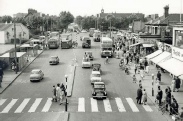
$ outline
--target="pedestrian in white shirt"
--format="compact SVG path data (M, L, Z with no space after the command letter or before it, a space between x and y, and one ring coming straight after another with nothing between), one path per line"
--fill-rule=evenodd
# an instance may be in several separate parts
M56 95L58 102L60 99L60 95L61 91L60 84L58 82L56 89Z

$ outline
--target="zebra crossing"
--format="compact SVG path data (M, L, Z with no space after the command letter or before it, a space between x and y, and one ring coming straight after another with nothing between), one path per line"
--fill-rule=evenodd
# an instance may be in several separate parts
M74 106L78 108L74 110L71 110L71 112L88 112L87 108L90 107L90 112L101 112L100 109L101 107L99 106L103 103L103 112L118 112L122 113L127 112L141 112L142 108L145 112L154 112L155 110L154 108L148 105L138 105L134 102L132 98L123 98L117 97L113 99L107 99L109 98L102 100L97 100L92 98L88 98L80 97L82 98L78 98L69 102L69 107L70 107ZM54 103L58 107L60 108L59 103L56 103L52 102L52 98L37 98L33 99L29 98L24 98L26 99L0 99L0 114L8 113L12 112L17 114L20 113L25 113L42 112L52 112L52 110L50 110ZM38 111L38 107L40 108L41 106L41 110ZM72 105L72 103L78 104L76 105ZM113 107L117 107L116 110L114 110L115 108ZM63 110L65 109L62 106Z

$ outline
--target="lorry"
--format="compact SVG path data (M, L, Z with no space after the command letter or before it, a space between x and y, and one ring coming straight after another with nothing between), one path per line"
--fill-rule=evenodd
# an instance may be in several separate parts
M90 28L89 31L89 36L92 37L93 37L94 32L95 28Z
M113 40L108 37L102 37L101 40L101 46L100 44L101 50L101 57L112 57L113 55Z

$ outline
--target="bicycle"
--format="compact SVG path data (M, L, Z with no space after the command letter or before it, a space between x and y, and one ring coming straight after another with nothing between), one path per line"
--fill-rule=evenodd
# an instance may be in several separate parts
M169 112L166 107L168 104L165 99L159 107L158 110L162 112L162 116L165 112Z
M108 57L106 57L104 63L105 64L109 64L109 61Z

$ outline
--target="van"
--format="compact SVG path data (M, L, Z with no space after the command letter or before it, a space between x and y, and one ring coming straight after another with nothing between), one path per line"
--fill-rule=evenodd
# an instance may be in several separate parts
M91 48L91 39L88 37L83 37L82 40L82 48Z

